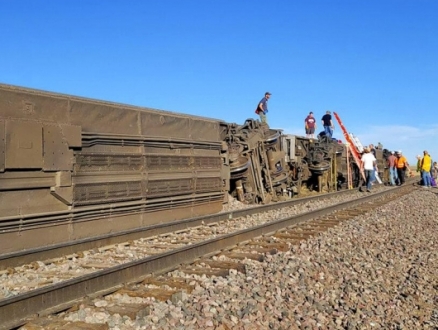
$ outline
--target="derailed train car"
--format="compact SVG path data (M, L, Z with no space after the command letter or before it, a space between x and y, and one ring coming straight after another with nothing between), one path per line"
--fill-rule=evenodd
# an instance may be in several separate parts
M40 246L50 236L49 245L151 225L158 223L221 211L224 198L222 143L219 133L220 122L216 120L118 104L4 85L0 85L0 249L2 253Z
M347 165L352 173L352 186L357 187L360 183L360 175L358 166L352 161L347 163L347 150L344 145L335 140L325 137L314 139L293 135L285 135L279 130L271 129L265 124L249 119L243 125L231 124L222 129L221 135L228 147L227 154L229 158L230 176L230 193L240 201L248 203L266 203L288 199L302 192L303 187L310 191L335 191L347 187Z
M334 191L346 186L347 161L345 147L333 140L324 138L312 140L300 136L286 135L280 130L274 129L251 118L241 125L216 120L65 95L0 84L0 254L47 245L63 243L138 228L189 217L219 212L230 194L245 203L266 203L288 199L300 194L303 187L318 191ZM355 186L359 183L358 169L354 163L350 163Z

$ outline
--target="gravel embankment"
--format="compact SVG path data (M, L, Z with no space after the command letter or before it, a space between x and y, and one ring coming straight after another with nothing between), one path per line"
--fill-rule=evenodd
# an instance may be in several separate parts
M341 203L360 197L364 194L355 190L348 194L332 196L326 199L309 201L288 207L276 209L242 218L236 218L221 222L216 226L210 226L206 225L163 235L157 237L143 238L124 244L118 244L82 252L48 261L37 261L0 272L0 299L9 297L49 285L58 283L103 269L118 265L184 246L189 242L193 243L222 235L256 226L264 223L274 221L288 216L295 215ZM239 202L231 198L228 207L234 210L252 206ZM378 186L373 192L381 191L388 188L383 186Z
M97 314L95 309L84 306L79 311L66 314L66 319L109 324L111 329L314 329L438 329L438 210L438 190L415 190L411 194L330 230L293 248L291 252L268 256L263 263L246 260L247 274L242 274L231 270L229 278L211 278L192 276L199 284L186 300L175 304L169 301L165 303L138 298L134 302L150 304L151 311L150 315L134 320L102 312ZM112 304L114 300L134 298L111 295L94 302L95 306ZM185 275L177 271L173 275L180 277Z

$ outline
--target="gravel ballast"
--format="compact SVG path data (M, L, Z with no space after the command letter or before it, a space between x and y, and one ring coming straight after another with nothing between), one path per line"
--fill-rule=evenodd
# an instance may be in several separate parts
M150 300L139 301L150 305L150 314L134 320L104 313L95 315L95 311L85 306L77 312L68 313L65 318L71 320L85 320L91 323L108 323L111 329L438 329L438 225L437 190L419 190L375 210L342 224L296 246L289 252L266 257L263 263L245 260L247 271L245 275L231 270L228 278L189 277L200 283L185 300L177 302L154 302ZM114 294L104 298L111 305ZM185 275L176 270L173 275L180 277Z

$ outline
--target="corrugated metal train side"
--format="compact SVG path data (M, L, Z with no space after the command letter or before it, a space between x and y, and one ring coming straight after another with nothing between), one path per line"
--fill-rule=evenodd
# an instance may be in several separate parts
M226 189L226 170L223 163L222 142L220 136L220 122L216 120L65 95L0 84L0 252L5 253L47 245L56 244L194 216L213 213L221 210Z

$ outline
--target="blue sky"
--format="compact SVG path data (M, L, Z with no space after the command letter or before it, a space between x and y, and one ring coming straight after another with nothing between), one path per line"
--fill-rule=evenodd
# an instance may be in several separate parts
M401 149L412 164L416 155L427 149L438 161L438 64L438 0L273 0L269 1L251 0L107 0L0 0L0 82L9 84L221 119L231 122L241 123L253 116L256 105L266 91L272 92L268 116L270 127L283 129L287 133L304 135L303 120L310 110L319 119L328 110L335 111L340 115L349 131L358 136L364 144L382 142L387 149ZM341 132L336 124L335 137L342 138Z

